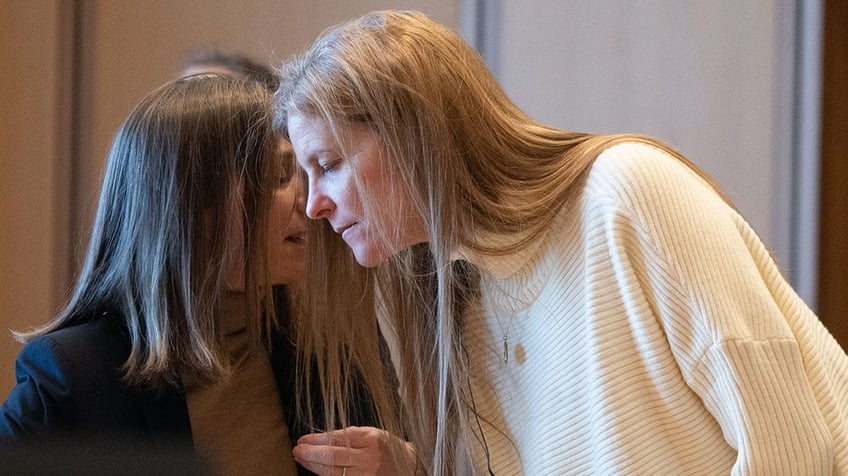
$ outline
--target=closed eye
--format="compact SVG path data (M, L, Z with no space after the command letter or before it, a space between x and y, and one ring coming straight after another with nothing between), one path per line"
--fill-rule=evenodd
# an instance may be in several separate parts
M320 171L321 169L322 174L326 174L332 172L336 167L340 161L341 160L333 160L319 165Z

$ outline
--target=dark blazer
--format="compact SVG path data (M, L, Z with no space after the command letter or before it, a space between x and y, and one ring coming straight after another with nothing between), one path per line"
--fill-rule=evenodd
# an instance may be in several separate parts
M145 390L127 387L121 380L121 368L130 353L130 343L122 317L114 312L105 312L86 322L40 336L27 343L16 359L17 384L0 409L0 447L10 442L93 439L101 441L124 441L149 447L184 449L188 453L193 452L190 421L185 396L180 387L169 387L161 391ZM295 419L296 409L294 382L295 357L291 344L282 335L273 335L272 339L271 362L283 409L293 443L310 429ZM374 426L373 410L368 399L355 403L362 408L353 411L353 424ZM300 474L312 474L299 466Z

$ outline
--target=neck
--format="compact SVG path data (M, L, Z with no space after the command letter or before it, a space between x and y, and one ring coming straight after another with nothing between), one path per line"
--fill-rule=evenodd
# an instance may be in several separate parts
M220 323L225 335L242 329L247 325L247 307L246 294L241 292L232 292L228 291L223 293L221 300L221 308Z

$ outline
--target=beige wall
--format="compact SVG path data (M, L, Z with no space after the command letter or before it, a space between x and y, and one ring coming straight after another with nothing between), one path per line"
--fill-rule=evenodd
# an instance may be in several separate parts
M692 2L597 0L564 7L558 0L503 1L499 37L499 63L493 66L506 90L518 104L536 118L567 129L595 132L636 132L658 137L677 148L710 174L724 187L738 208L784 265L790 265L788 220L793 196L780 178L791 165L791 147L785 144L792 135L791 113L792 17L773 0ZM525 71L533 71L534 80L528 82Z
M458 0L377 1L257 0L224 1L210 0L152 0L120 2L103 0L49 1L4 0L0 17L2 112L0 116L0 269L0 400L4 399L14 384L13 361L20 348L7 331L46 322L60 306L85 246L100 179L100 171L112 135L134 104L148 91L172 77L185 53L206 45L249 54L276 65L296 50L305 46L327 26L369 10L383 8L416 8L451 26L458 26ZM79 38L78 59L73 61L75 31ZM81 9L73 12L75 2Z
M60 154L57 137L59 92L57 88L61 0L46 1L4 3L0 23L0 63L3 71L0 86L2 109L0 113L0 398L4 397L12 384L13 360L20 347L8 330L42 322L55 311L57 299L54 277L61 276L61 264L55 255L55 241L60 235L62 212L56 210L63 188L64 179L57 176Z

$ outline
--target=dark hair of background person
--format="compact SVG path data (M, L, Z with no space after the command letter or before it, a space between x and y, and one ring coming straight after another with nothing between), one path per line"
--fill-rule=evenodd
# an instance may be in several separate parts
M211 48L192 51L183 60L179 75L184 77L196 74L211 73L224 73L234 74L256 80L263 84L271 91L275 90L280 81L277 73L270 65L261 63L244 54L238 53L230 53Z

